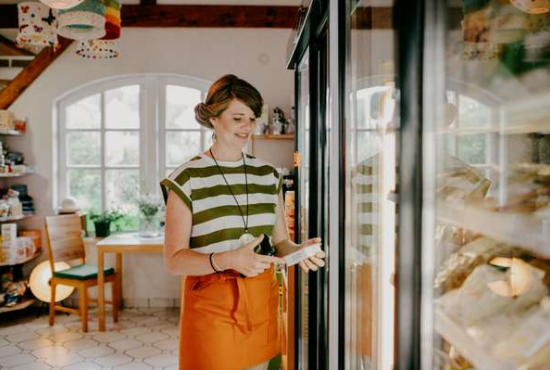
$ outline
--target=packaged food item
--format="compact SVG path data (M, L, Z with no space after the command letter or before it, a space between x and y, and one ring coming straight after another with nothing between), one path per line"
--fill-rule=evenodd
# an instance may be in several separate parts
M510 281L510 272L490 265L485 264L476 267L470 275L466 279L460 288L449 291L440 297L435 301L437 306L441 308L445 314L449 315L454 321L464 326L470 326L490 317L509 313L516 314L520 314L539 302L548 293L548 289L540 279L535 279L524 293L517 296L503 296L495 293L488 285L498 281Z
M286 266L291 266L298 263L303 260L310 257L314 256L316 253L321 252L321 243L316 243L289 254L283 257L286 262Z

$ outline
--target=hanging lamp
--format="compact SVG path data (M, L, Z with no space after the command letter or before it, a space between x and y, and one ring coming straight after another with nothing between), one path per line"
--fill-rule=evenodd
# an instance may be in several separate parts
M113 59L119 57L119 51L115 41L109 40L87 40L81 42L76 52L76 54L86 59Z
M56 31L57 22L56 18L57 12L43 4L36 2L22 2L17 5L18 11L18 19L19 23L17 41L18 46L33 52L38 52L41 48L49 46L56 46L58 43Z
M95 0L85 0L80 4L70 9L64 10L59 10L58 21L58 34L66 38L76 40L89 40L102 38L106 34L105 27L105 6L101 1Z
M84 1L85 0L40 0L42 3L53 9L68 9L78 5Z

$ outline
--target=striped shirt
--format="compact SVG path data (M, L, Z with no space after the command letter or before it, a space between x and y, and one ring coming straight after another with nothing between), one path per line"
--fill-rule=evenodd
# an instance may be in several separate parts
M282 179L274 167L250 155L246 155L246 172L247 186L245 182L245 169L242 161L217 161L231 188L230 190L213 159L205 154L200 154L182 165L160 183L164 198L166 203L169 189L178 195L191 211L192 215L192 226L190 242L190 248L198 252L204 253L221 252L235 249L239 247L238 239L244 232L244 221L231 190L235 196L246 221L247 203L246 189L248 186L248 232L254 236L258 236L263 233L271 238L276 218L275 210L278 202L278 196L282 183Z

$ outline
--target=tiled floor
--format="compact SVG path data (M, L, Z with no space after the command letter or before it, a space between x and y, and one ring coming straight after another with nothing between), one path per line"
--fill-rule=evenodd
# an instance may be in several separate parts
M160 370L177 369L178 317L180 309L126 309L120 312L119 323L113 324L110 316L107 322L107 332L97 331L97 317L93 309L90 314L88 333L82 333L80 319L77 315L57 314L55 326L49 327L47 314L38 318L31 314L0 323L0 369L11 370L96 370L105 369L128 370Z

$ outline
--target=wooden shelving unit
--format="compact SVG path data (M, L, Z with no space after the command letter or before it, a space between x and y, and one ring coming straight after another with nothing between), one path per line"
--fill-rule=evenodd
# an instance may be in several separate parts
M0 314L4 313L9 312L20 310L28 307L36 302L36 298L26 298L26 299L19 303L13 306L9 307L0 307Z
M294 138L294 134L283 134L277 135L269 134L266 134L262 135L252 135L252 139L255 140L293 140Z
M0 223L9 222L13 222L18 221L32 217L36 214L33 213L27 213L22 215L16 216L0 217Z
M20 136L23 134L19 131L15 130L1 130L0 128L0 135L11 136Z
M40 249L32 256L21 260L11 261L0 261L0 267L8 266L12 266L26 263L36 258L41 255L41 249Z

